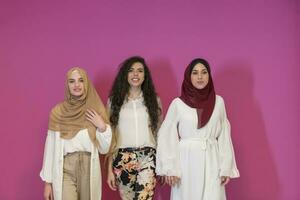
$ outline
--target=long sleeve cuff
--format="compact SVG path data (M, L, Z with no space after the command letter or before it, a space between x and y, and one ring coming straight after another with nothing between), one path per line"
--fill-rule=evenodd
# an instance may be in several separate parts
M97 128L96 136L100 144L99 151L102 154L106 154L109 150L109 149L111 142L112 137L112 133L110 125L106 124L106 130L104 132L100 132Z
M220 176L226 176L232 178L238 178L240 175L238 169L232 169L222 170L221 168L220 172Z

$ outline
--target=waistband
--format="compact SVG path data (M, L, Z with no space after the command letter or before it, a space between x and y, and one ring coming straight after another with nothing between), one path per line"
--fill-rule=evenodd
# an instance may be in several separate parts
M202 150L206 150L209 145L216 145L218 144L216 139L212 138L182 138L181 137L180 142L198 142L200 145Z
M77 156L75 155L82 156L91 156L91 153L89 152L83 151L80 151L76 152L68 153L63 157Z
M156 149L152 147L128 147L124 148L119 148L118 151L121 152L132 152L141 151L152 150L156 151Z

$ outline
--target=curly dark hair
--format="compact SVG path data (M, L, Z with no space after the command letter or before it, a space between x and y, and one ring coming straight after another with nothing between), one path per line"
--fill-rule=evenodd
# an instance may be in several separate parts
M144 99L144 103L147 109L148 115L149 113L151 131L155 136L158 128L159 118L161 110L158 104L156 91L152 80L150 71L143 57L138 56L134 56L127 59L123 62L120 65L119 71L115 79L109 96L110 104L110 120L112 128L116 128L118 124L119 116L120 111L126 96L129 92L130 86L128 82L128 73L131 67L135 63L141 63L144 68L144 80L141 86L141 91L142 89Z

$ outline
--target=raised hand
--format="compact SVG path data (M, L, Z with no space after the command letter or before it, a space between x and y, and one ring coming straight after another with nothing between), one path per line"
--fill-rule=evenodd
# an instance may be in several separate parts
M99 132L104 132L106 129L106 125L103 119L95 110L91 109L87 109L86 114L86 119L89 121L101 131Z

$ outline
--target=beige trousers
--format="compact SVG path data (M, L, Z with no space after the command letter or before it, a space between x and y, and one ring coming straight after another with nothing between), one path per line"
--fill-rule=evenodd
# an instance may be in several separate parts
M89 200L90 198L90 164L91 154L88 152L76 152L68 154L64 156L63 175L63 181L62 196L62 200Z

